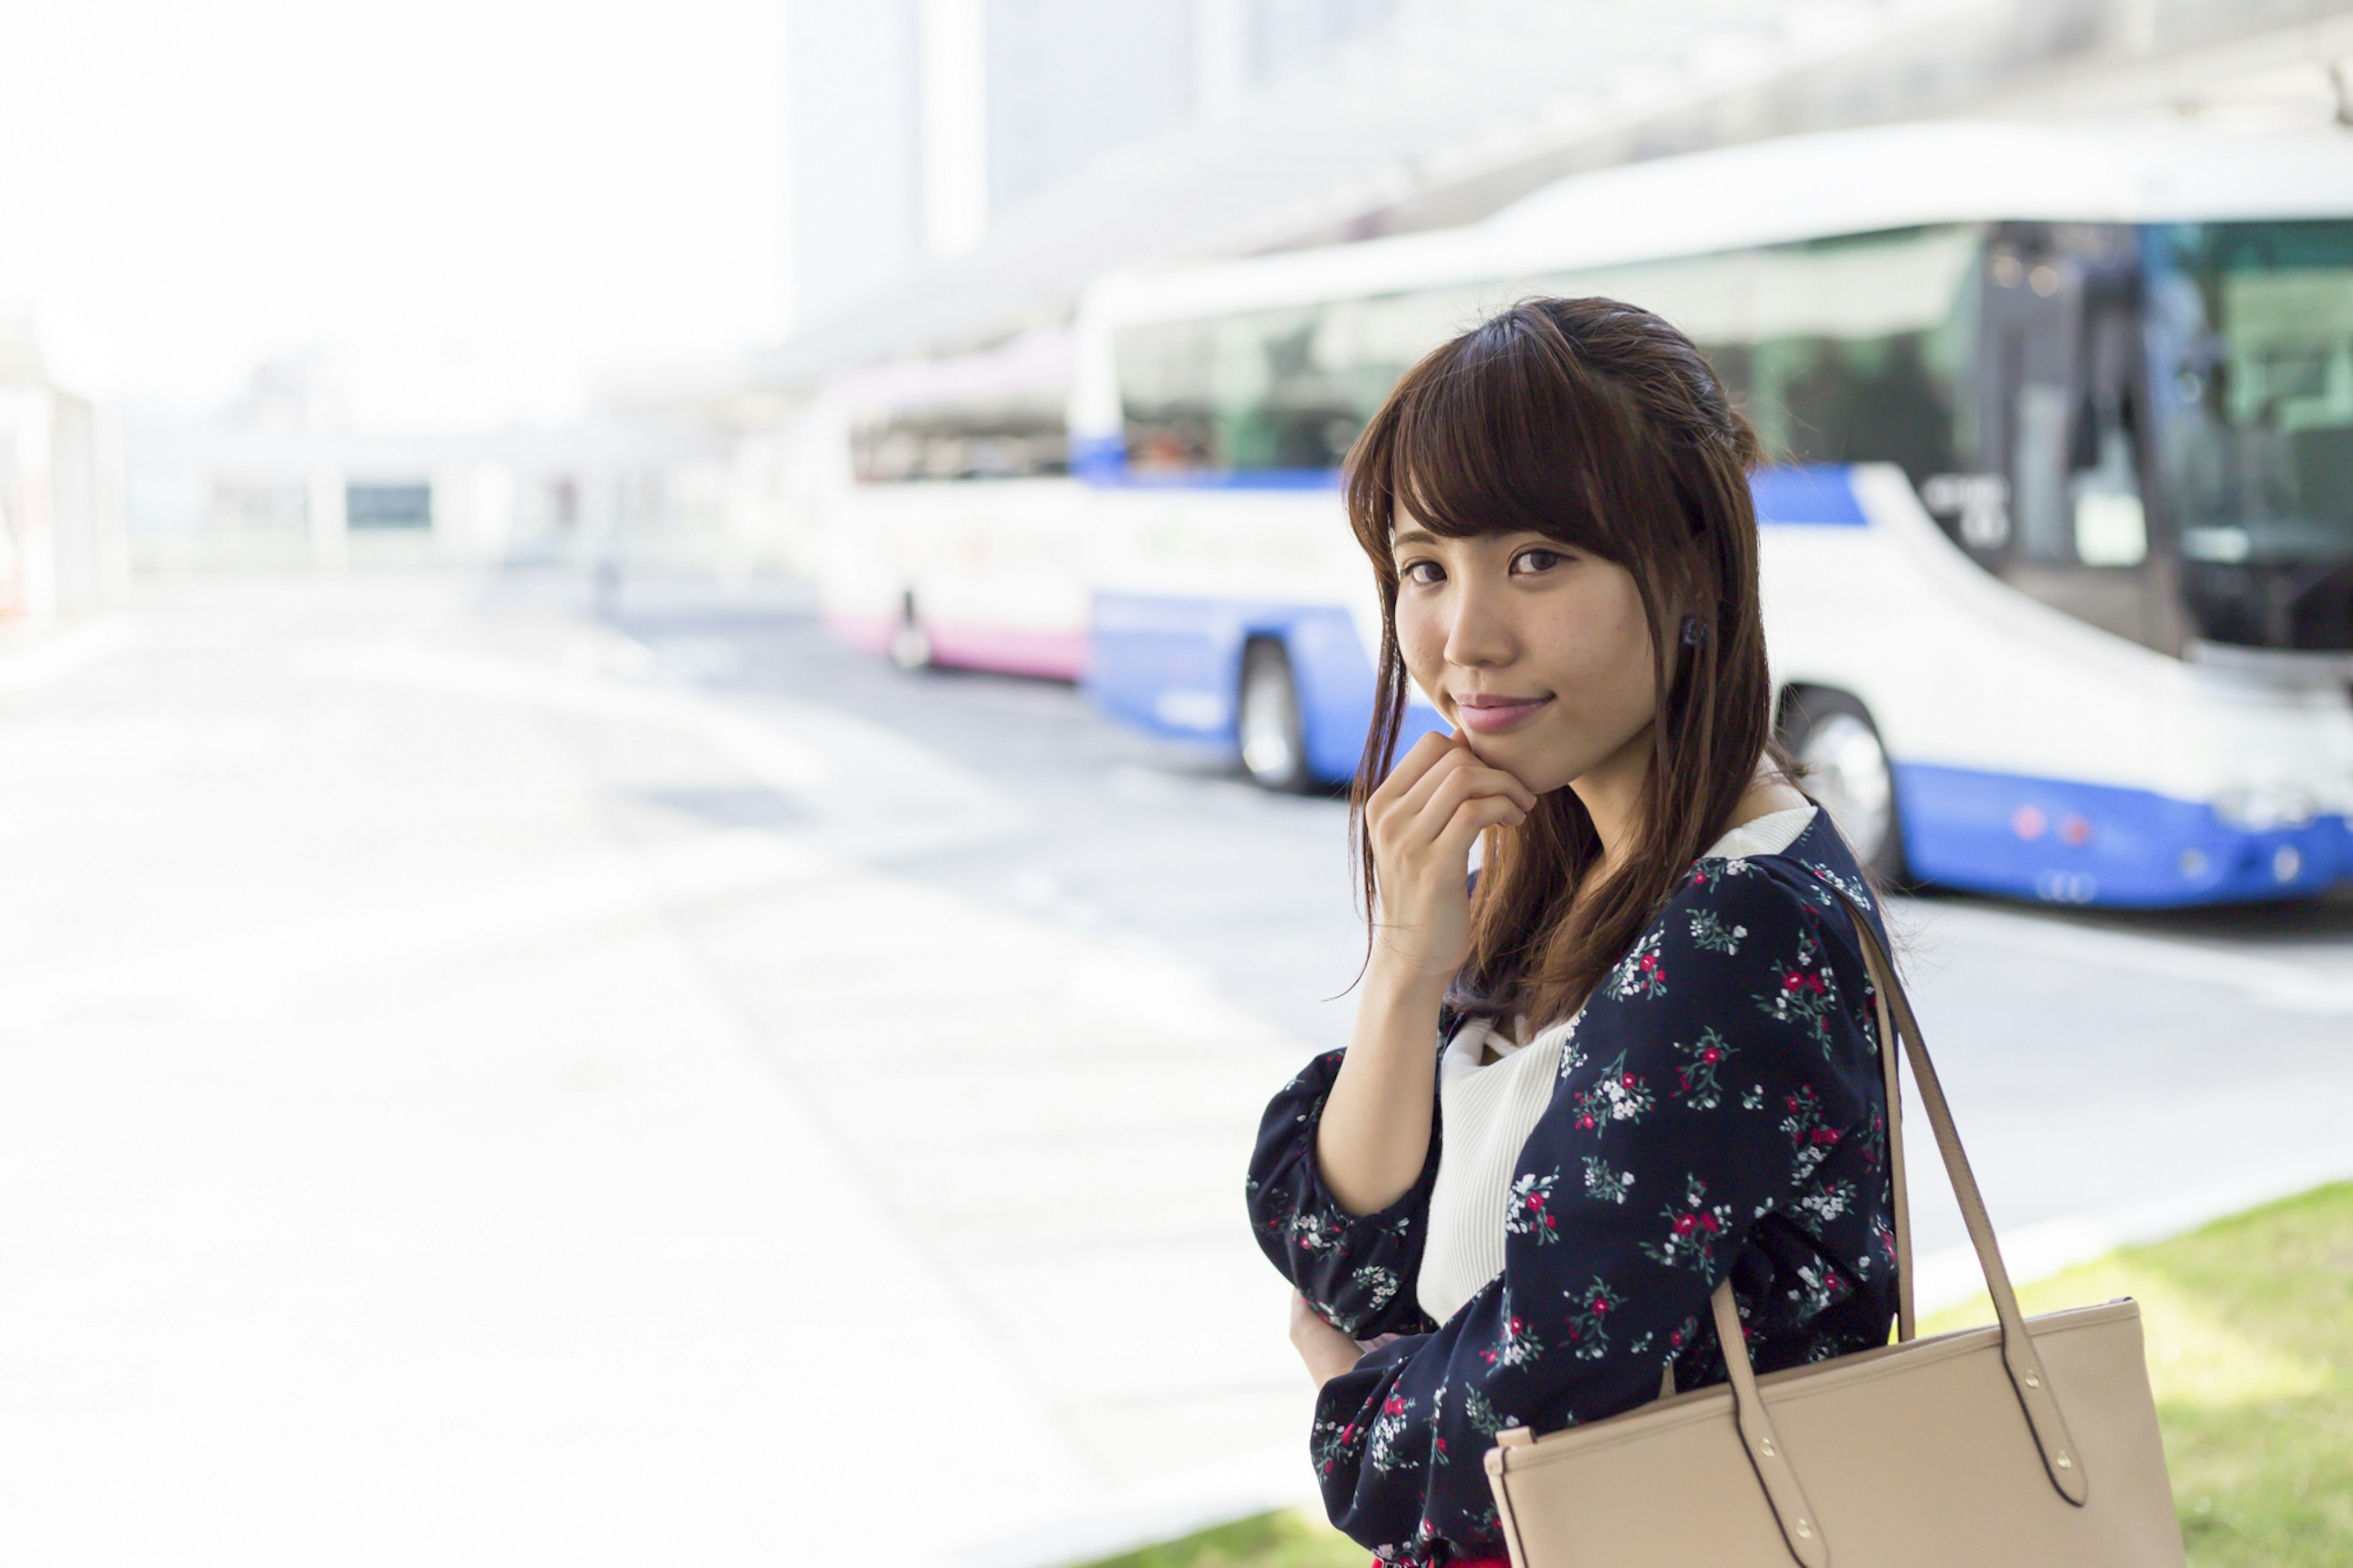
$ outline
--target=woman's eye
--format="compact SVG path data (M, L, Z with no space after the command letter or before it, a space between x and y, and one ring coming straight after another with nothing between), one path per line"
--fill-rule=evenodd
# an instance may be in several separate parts
M1433 585L1443 580L1443 572L1437 563L1425 560L1411 563L1403 568L1401 575L1404 580L1420 585Z
M1563 563L1566 558L1560 552L1539 549L1534 549L1522 552L1514 558L1513 565L1515 572L1534 574L1550 570Z

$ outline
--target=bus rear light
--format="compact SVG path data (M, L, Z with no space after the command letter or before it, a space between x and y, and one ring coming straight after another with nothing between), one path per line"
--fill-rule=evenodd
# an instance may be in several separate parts
M2021 839L2031 841L2040 837L2047 827L2047 818L2038 807L2029 805L2020 806L2010 820L2012 830Z
M2086 819L2077 816L2070 816L2062 819L2059 826L2058 835L2062 841L2072 847L2079 847L2088 842L2092 835L2091 826Z

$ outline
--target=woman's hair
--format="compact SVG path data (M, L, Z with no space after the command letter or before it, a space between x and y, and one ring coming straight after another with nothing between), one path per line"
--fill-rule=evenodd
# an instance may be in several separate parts
M1352 825L1360 855L1368 921L1378 921L1377 880L1364 806L1394 762L1408 695L1395 619L1399 580L1390 539L1400 505L1422 527L1450 538L1531 531L1618 563L1631 574L1648 618L1657 668L1656 714L1639 835L1616 871L1589 889L1582 885L1602 849L1589 814L1571 788L1551 790L1520 827L1490 829L1472 903L1471 950L1447 1000L1464 1013L1526 1016L1536 1027L1567 1016L1627 950L1690 865L1723 831L1772 742L1773 700L1758 605L1756 522L1746 473L1759 458L1757 439L1692 342L1657 316L1613 300L1525 300L1432 352L1405 374L1360 436L1345 464L1345 493L1351 523L1379 582L1383 623L1373 727L1352 792Z

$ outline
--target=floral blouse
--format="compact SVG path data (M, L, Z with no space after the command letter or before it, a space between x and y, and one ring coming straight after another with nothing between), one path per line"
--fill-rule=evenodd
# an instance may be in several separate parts
M1706 1300L1728 1274L1759 1373L1884 1344L1894 1310L1894 1243L1873 992L1841 889L1877 922L1880 915L1847 848L1820 812L1780 854L1700 860L1574 1020L1547 1108L1520 1151L1501 1271L1442 1325L1421 1313L1415 1295L1443 1134L1435 1107L1427 1163L1412 1189L1384 1212L1356 1217L1340 1208L1322 1181L1314 1151L1320 1118L1344 1052L1320 1057L1273 1099L1263 1120L1248 1177L1248 1205L1260 1247L1326 1320L1356 1338L1401 1334L1324 1386L1316 1405L1311 1452L1332 1521L1385 1562L1427 1567L1503 1553L1483 1457L1500 1429L1524 1424L1542 1433L1619 1414L1655 1397L1669 1363L1680 1390L1726 1379Z

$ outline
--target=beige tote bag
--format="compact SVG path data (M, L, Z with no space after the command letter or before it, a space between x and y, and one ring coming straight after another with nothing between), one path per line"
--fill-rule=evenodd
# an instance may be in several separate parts
M1874 984L1886 1083L1899 1273L1897 1343L1757 1378L1751 1368L1727 1281L1711 1301L1731 1385L1672 1394L1615 1417L1537 1438L1523 1426L1504 1430L1484 1459L1514 1568L2181 1568L2184 1555L2144 1359L2138 1309L2130 1299L2023 1320L1909 1002L1868 922L1851 908ZM1999 1325L1915 1339L1908 1204L1903 1160L1896 1053L1891 1048L1890 1004L1999 1318Z

